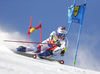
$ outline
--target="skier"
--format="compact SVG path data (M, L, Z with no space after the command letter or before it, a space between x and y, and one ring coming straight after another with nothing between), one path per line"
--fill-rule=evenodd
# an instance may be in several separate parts
M59 55L64 56L65 51L66 52L68 45L68 39L66 37L67 32L65 27L61 26L59 27L58 27L57 31L53 31L50 35L50 37L42 42L41 44L37 45L37 47L35 48L30 48L21 46L21 47L16 48L17 51L24 52L33 51L35 53L39 53L39 56L45 56L46 57L52 55L56 55L61 54Z

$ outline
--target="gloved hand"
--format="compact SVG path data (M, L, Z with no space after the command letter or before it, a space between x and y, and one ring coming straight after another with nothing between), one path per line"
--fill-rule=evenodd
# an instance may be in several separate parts
M59 41L55 41L55 45L59 47L61 46L61 43Z
M48 45L51 49L54 45L55 47L54 40L51 41L49 38Z
M62 55L60 56L64 56L65 50L62 50L60 54Z
M50 38L48 43L50 43L49 46L51 47L50 44L52 45L56 46L55 45L59 47L61 46L61 43L57 40L56 39L53 35L49 36L52 38Z

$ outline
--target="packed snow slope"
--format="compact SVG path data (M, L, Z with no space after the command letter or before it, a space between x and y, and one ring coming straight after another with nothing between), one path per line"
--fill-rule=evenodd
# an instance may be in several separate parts
M15 48L22 45L25 46L25 44L23 45L24 44L14 43L7 43L2 40L8 39L11 40L25 40L27 39L23 37L26 37L18 32L5 32L1 30L0 31L0 74L100 74L100 72L93 71L84 69L82 69L70 66L60 64L56 62L52 62L40 59L34 59L23 56L16 54L15 54L8 49L10 49ZM31 44L30 46L32 46Z
M34 59L19 55L15 54L8 49L7 51L2 51L6 49L0 49L0 74L100 74L100 72L92 71L78 68L65 65L62 65L56 62L52 62L40 59Z

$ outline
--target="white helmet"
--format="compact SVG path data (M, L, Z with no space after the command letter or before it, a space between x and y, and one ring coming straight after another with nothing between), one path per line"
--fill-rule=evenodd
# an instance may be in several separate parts
M57 35L60 36L61 36L65 37L67 33L67 31L65 27L61 26L59 27L58 27L57 31Z

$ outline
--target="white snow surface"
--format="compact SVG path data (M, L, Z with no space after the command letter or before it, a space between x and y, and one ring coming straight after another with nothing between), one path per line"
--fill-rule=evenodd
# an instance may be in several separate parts
M40 59L36 59L30 58L16 54L15 54L8 49L13 48L15 48L23 44L13 43L7 43L2 40L6 40L4 39L16 40L14 39L19 40L19 39L21 40L25 40L25 39L22 35L17 32L13 32L9 34L8 32L3 32L1 29L0 31L0 74L100 74L100 72L90 70L78 68L77 67L69 66L63 64L63 65L56 62L52 62Z
M100 72L93 71L84 69L82 69L70 66L60 64L56 62L52 62L40 59L34 59L19 55L15 54L8 49L9 50L5 51L0 50L0 74L100 74Z

